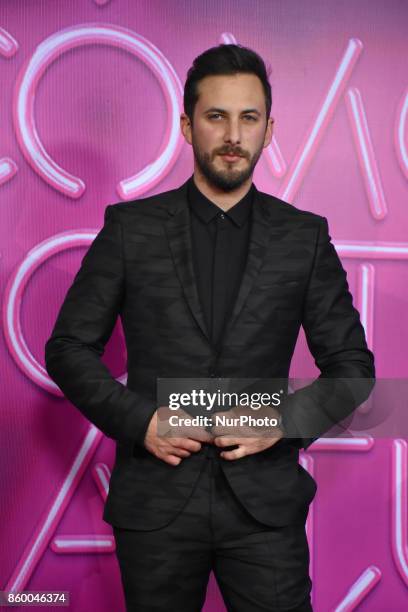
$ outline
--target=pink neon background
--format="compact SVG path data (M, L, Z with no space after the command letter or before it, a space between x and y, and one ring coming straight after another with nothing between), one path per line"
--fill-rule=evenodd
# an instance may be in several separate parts
M6 165L5 177L0 176L1 220L1 291L4 310L9 284L32 248L62 232L101 228L105 205L118 201L117 184L157 158L167 127L166 102L160 85L146 64L121 49L101 44L74 48L56 59L37 84L34 113L38 134L49 155L64 169L83 180L87 188L79 199L73 199L50 186L27 161L21 150L13 121L14 90L23 66L45 39L66 28L98 23L127 29L158 47L182 82L194 56L231 34L238 42L254 48L271 64L276 141L286 166L286 175L275 174L265 158L260 161L254 178L258 189L279 195L315 118L350 39L361 40L362 49L291 201L297 206L327 216L334 243L407 244L406 180L394 134L406 88L406 28L408 8L398 1L344 1L341 6L326 1L292 2L186 2L142 2L75 0L68 3L29 3L17 0L0 6L1 104L0 158ZM354 601L359 610L406 610L408 578L401 565L407 557L406 443L377 439L358 450L332 450L327 442L313 445L301 459L320 485L308 519L314 609L318 612L339 609L349 590L366 571L371 572L372 588ZM4 329L1 359L2 385L0 427L0 589L4 589L15 574L84 441L90 425L65 401L36 382L19 364ZM79 482L22 588L26 590L63 590L71 592L71 609L77 612L93 609L101 612L124 609L117 563L113 551L59 553L57 543L67 537L98 536L108 542L112 529L101 520L105 478L113 464L114 442L98 435L90 441ZM367 291L371 298L367 315L367 329L379 377L407 377L406 348L408 344L407 262L405 258L343 259L353 294L359 307L363 266L367 266ZM43 365L43 348L63 298L84 253L84 248L73 248L54 254L35 270L21 295L21 326L24 340L36 361ZM367 189L346 92L358 90L388 211L381 220L374 217ZM166 176L145 194L158 193L179 185L192 173L191 149L184 144ZM117 378L124 374L125 346L118 324L103 358ZM316 373L301 335L291 372L295 376L310 376ZM211 577L205 612L224 611L217 588ZM403 523L396 527L393 513L401 503ZM402 471L402 489L393 486L398 465ZM402 554L396 554L398 532L403 537Z

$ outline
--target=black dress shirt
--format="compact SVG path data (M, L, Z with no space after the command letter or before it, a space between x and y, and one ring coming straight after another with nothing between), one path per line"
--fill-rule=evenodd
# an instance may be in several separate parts
M191 214L191 229L194 267L197 287L208 329L214 346L218 346L222 338L224 327L232 311L238 292L246 262L252 214L252 206L254 191L253 182L246 195L226 212L211 201L198 189L192 176L188 183L188 198Z

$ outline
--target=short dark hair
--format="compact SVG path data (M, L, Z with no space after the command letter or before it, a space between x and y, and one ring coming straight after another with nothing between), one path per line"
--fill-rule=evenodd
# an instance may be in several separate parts
M256 52L249 48L236 44L221 44L217 46L211 47L195 58L192 65L188 71L184 89L184 111L192 124L195 105L198 100L198 95L197 84L203 79L208 76L219 75L231 75L239 73L249 73L258 76L262 84L265 96L266 114L267 119L269 118L272 105L272 97L271 86L268 79L270 72L270 67L267 71L264 61Z

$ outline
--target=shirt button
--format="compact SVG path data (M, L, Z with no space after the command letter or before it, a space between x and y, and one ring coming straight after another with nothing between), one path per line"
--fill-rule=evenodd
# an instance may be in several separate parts
M225 217L224 213L220 213L220 215L219 215L221 219L224 219Z

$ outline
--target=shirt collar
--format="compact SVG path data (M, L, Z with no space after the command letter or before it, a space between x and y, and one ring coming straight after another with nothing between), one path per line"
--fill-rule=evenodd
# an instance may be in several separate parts
M192 175L188 181L188 200L190 208L195 212L204 223L209 223L222 209L206 197L198 188L195 183ZM233 206L229 210L224 212L237 226L242 226L248 218L252 209L253 196L255 189L252 182L249 191Z

